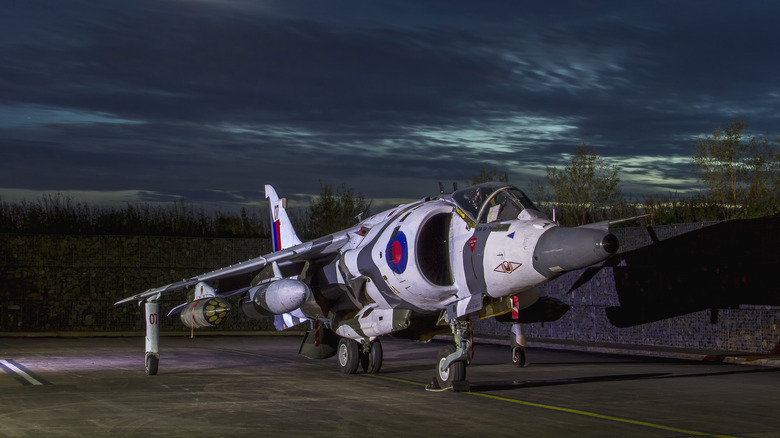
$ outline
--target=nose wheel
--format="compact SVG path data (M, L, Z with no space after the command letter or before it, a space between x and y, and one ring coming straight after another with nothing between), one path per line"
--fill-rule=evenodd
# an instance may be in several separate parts
M455 319L449 321L454 337L454 345L450 345L446 346L439 351L434 378L430 384L426 386L426 390L433 391L441 391L450 389L454 392L465 392L469 391L470 384L466 379L466 368L471 359L472 345L470 325L468 321L462 321Z
M453 362L445 368L443 368L448 357L457 351L455 345L448 345L439 351L435 377L440 388L451 388L455 382L464 382L466 378L466 363L464 360Z

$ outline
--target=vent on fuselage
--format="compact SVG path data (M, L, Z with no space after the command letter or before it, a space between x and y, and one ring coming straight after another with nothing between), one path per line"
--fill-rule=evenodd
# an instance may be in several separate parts
M439 286L448 286L453 284L450 264L449 249L449 232L451 217L451 213L441 213L433 216L421 227L417 242L416 250L418 265L423 275L432 283Z

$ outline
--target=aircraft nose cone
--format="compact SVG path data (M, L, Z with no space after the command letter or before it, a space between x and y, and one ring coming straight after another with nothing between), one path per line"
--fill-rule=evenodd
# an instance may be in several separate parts
M619 242L616 236L606 231L592 228L577 228L555 227L542 234L535 248L533 261L535 269L544 276L550 278L572 270L583 268L602 261L619 250Z

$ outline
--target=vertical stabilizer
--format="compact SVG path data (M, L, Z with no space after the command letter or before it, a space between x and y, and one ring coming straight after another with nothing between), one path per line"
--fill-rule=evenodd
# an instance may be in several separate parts
M270 204L271 226L271 232L274 252L300 244L301 242L294 230L286 210L286 199L279 198L274 188L270 185L265 185L265 192Z

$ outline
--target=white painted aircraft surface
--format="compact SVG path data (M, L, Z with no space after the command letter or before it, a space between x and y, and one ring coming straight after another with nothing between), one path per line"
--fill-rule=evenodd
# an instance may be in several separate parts
M466 370L471 358L471 320L494 317L512 326L512 362L521 367L525 362L525 344L521 324L556 320L568 311L569 305L545 295L536 287L564 273L592 265L616 253L620 242L608 231L610 221L573 228L562 227L545 216L521 190L507 184L493 182L478 185L399 206L360 221L356 226L309 242L301 242L293 229L284 202L270 184L265 186L271 214L273 252L250 260L137 294L115 303L137 302L145 305L146 335L146 372L156 375L159 362L159 297L189 290L189 301L173 309L168 315L179 313L183 324L194 329L218 325L231 310L227 297L241 294L239 306L245 315L252 318L274 317L276 329L283 330L310 320L311 329L304 338L299 353L311 358L327 358L336 354L342 373L379 373L382 363L381 335L390 335L424 342L441 333L452 332L455 341L440 351L431 389L467 390Z

